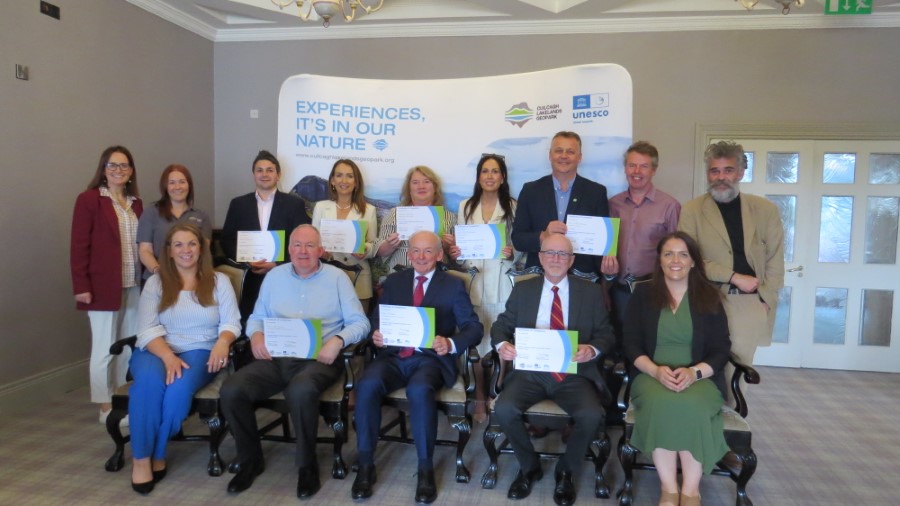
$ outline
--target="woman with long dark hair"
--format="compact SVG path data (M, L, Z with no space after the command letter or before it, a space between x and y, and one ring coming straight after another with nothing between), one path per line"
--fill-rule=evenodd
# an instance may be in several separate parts
M126 381L128 352L114 358L109 352L110 346L117 340L134 335L139 293L140 265L136 240L138 220L142 213L142 204L138 192L134 160L129 150L122 146L112 146L104 149L89 187L77 197L74 209L71 233L70 264L74 296L77 308L88 312L91 327L92 343L90 362L91 401L100 406L99 420L104 424L111 409L111 400L114 390Z
M724 402L725 384L723 369L728 360L731 344L721 293L706 277L702 255L696 241L684 232L675 232L662 238L658 244L656 265L651 281L638 284L628 306L624 327L623 346L627 357L637 371L631 390L631 402L635 409L635 422L631 444L644 453L651 453L661 482L660 505L677 506L700 505L699 486L702 475L709 473L728 450L723 431L724 423L720 410ZM677 473L679 460L683 483L679 492Z

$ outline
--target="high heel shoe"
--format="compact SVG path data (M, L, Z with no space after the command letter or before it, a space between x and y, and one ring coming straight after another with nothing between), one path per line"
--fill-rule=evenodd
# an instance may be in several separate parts
M167 473L167 468L163 468L163 469L156 471L158 470L154 470L152 471L153 481L154 483L158 483L162 481L165 477Z
M658 505L661 506L679 506L679 492L669 492L661 491L661 494Z
M148 495L154 489L155 481L150 481L148 482L140 483L136 483L132 482L132 487L134 491L142 495Z
M681 493L680 500L680 506L701 506L701 495L693 496L688 496Z

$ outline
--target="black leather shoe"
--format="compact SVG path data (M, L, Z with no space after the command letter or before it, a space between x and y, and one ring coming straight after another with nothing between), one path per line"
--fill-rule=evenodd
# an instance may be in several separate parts
M508 492L508 498L514 500L518 500L526 498L530 495L532 489L533 483L538 481L543 477L543 473L540 467L536 468L538 469L527 472L519 471L515 479L511 485Z
M574 504L576 499L576 494L573 480L571 472L567 471L563 471L556 474L556 484L553 497L556 504L560 506L569 506Z
M240 468L233 479L229 483L227 489L228 493L240 493L250 488L255 478L264 472L264 465L251 462L245 462L239 466Z
M153 481L154 483L158 483L164 479L167 473L167 468L163 468L162 470L154 471L152 471Z
M352 486L351 495L354 500L361 499L365 499L371 497L373 493L373 486L376 482L376 474L374 465L361 465L357 473L357 475Z
M436 500L437 492L433 469L418 469L418 476L415 499L416 503L422 503L429 504Z
M314 464L300 468L298 473L297 492L297 497L301 499L309 498L316 494L320 488L321 484L320 484L318 464Z
M132 487L134 491L142 495L146 495L150 493L154 488L155 483L153 480L148 482L140 483L136 483L132 482Z

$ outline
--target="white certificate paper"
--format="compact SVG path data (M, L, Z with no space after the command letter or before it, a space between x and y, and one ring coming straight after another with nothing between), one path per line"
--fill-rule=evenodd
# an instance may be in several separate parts
M567 231L566 235L573 244L573 253L599 256L606 255L616 255L619 229L620 218L599 217L576 215L569 215L566 219Z
M456 225L455 230L456 245L461 249L460 260L488 259L502 259L502 249L507 246L506 241L506 223L499 224L486 224Z
M360 254L365 253L366 246L365 241L368 226L368 222L359 220L322 219L319 230L321 238L322 246L326 251L334 253L356 253Z
M397 232L401 240L408 240L415 232L423 230L431 231L441 236L445 233L444 226L444 207L440 206L400 206L396 208L396 222Z
M577 373L577 363L573 361L578 345L578 331L539 329L515 328L515 346L516 352L515 365L516 369L547 372L570 373Z
M430 308L410 306L401 306L383 304L379 305L380 330L383 335L385 345L421 348L432 348L435 336L434 317L434 308Z
M264 321L264 335L266 347L272 357L316 358L322 346L322 339L321 320L315 319L267 318Z
M284 254L285 234L284 230L279 230L275 231L238 231L236 261L241 262L252 262L262 260L273 262L284 261Z

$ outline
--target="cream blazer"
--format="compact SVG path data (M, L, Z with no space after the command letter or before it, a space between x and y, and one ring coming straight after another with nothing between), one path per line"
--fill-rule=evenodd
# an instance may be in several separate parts
M347 220L360 220L368 223L366 234L366 255L364 259L360 260L348 253L336 253L332 255L334 259L349 265L361 265L362 269L355 286L357 294L360 299L370 299L373 295L371 267L369 261L375 254L376 248L374 247L377 235L376 209L373 205L367 204L364 216L360 214L354 205L347 216ZM336 202L331 200L323 200L316 203L313 212L312 223L318 230L322 219L337 219L337 209Z
M476 267L479 271L474 278L472 287L470 291L470 298L473 305L478 306L485 304L505 304L513 287L506 273L513 265L513 260L494 260L467 260L462 264L465 269ZM457 214L458 222L462 224L485 224L482 215L482 207L480 201L474 210L471 220L466 221L464 212L466 204L471 199L465 199L460 204ZM496 224L505 223L505 219L502 215L503 211L500 205L496 205L491 217L487 224ZM512 231L509 227L506 231L507 245L512 246L512 242L510 236ZM512 211L515 215L516 202L512 202Z

